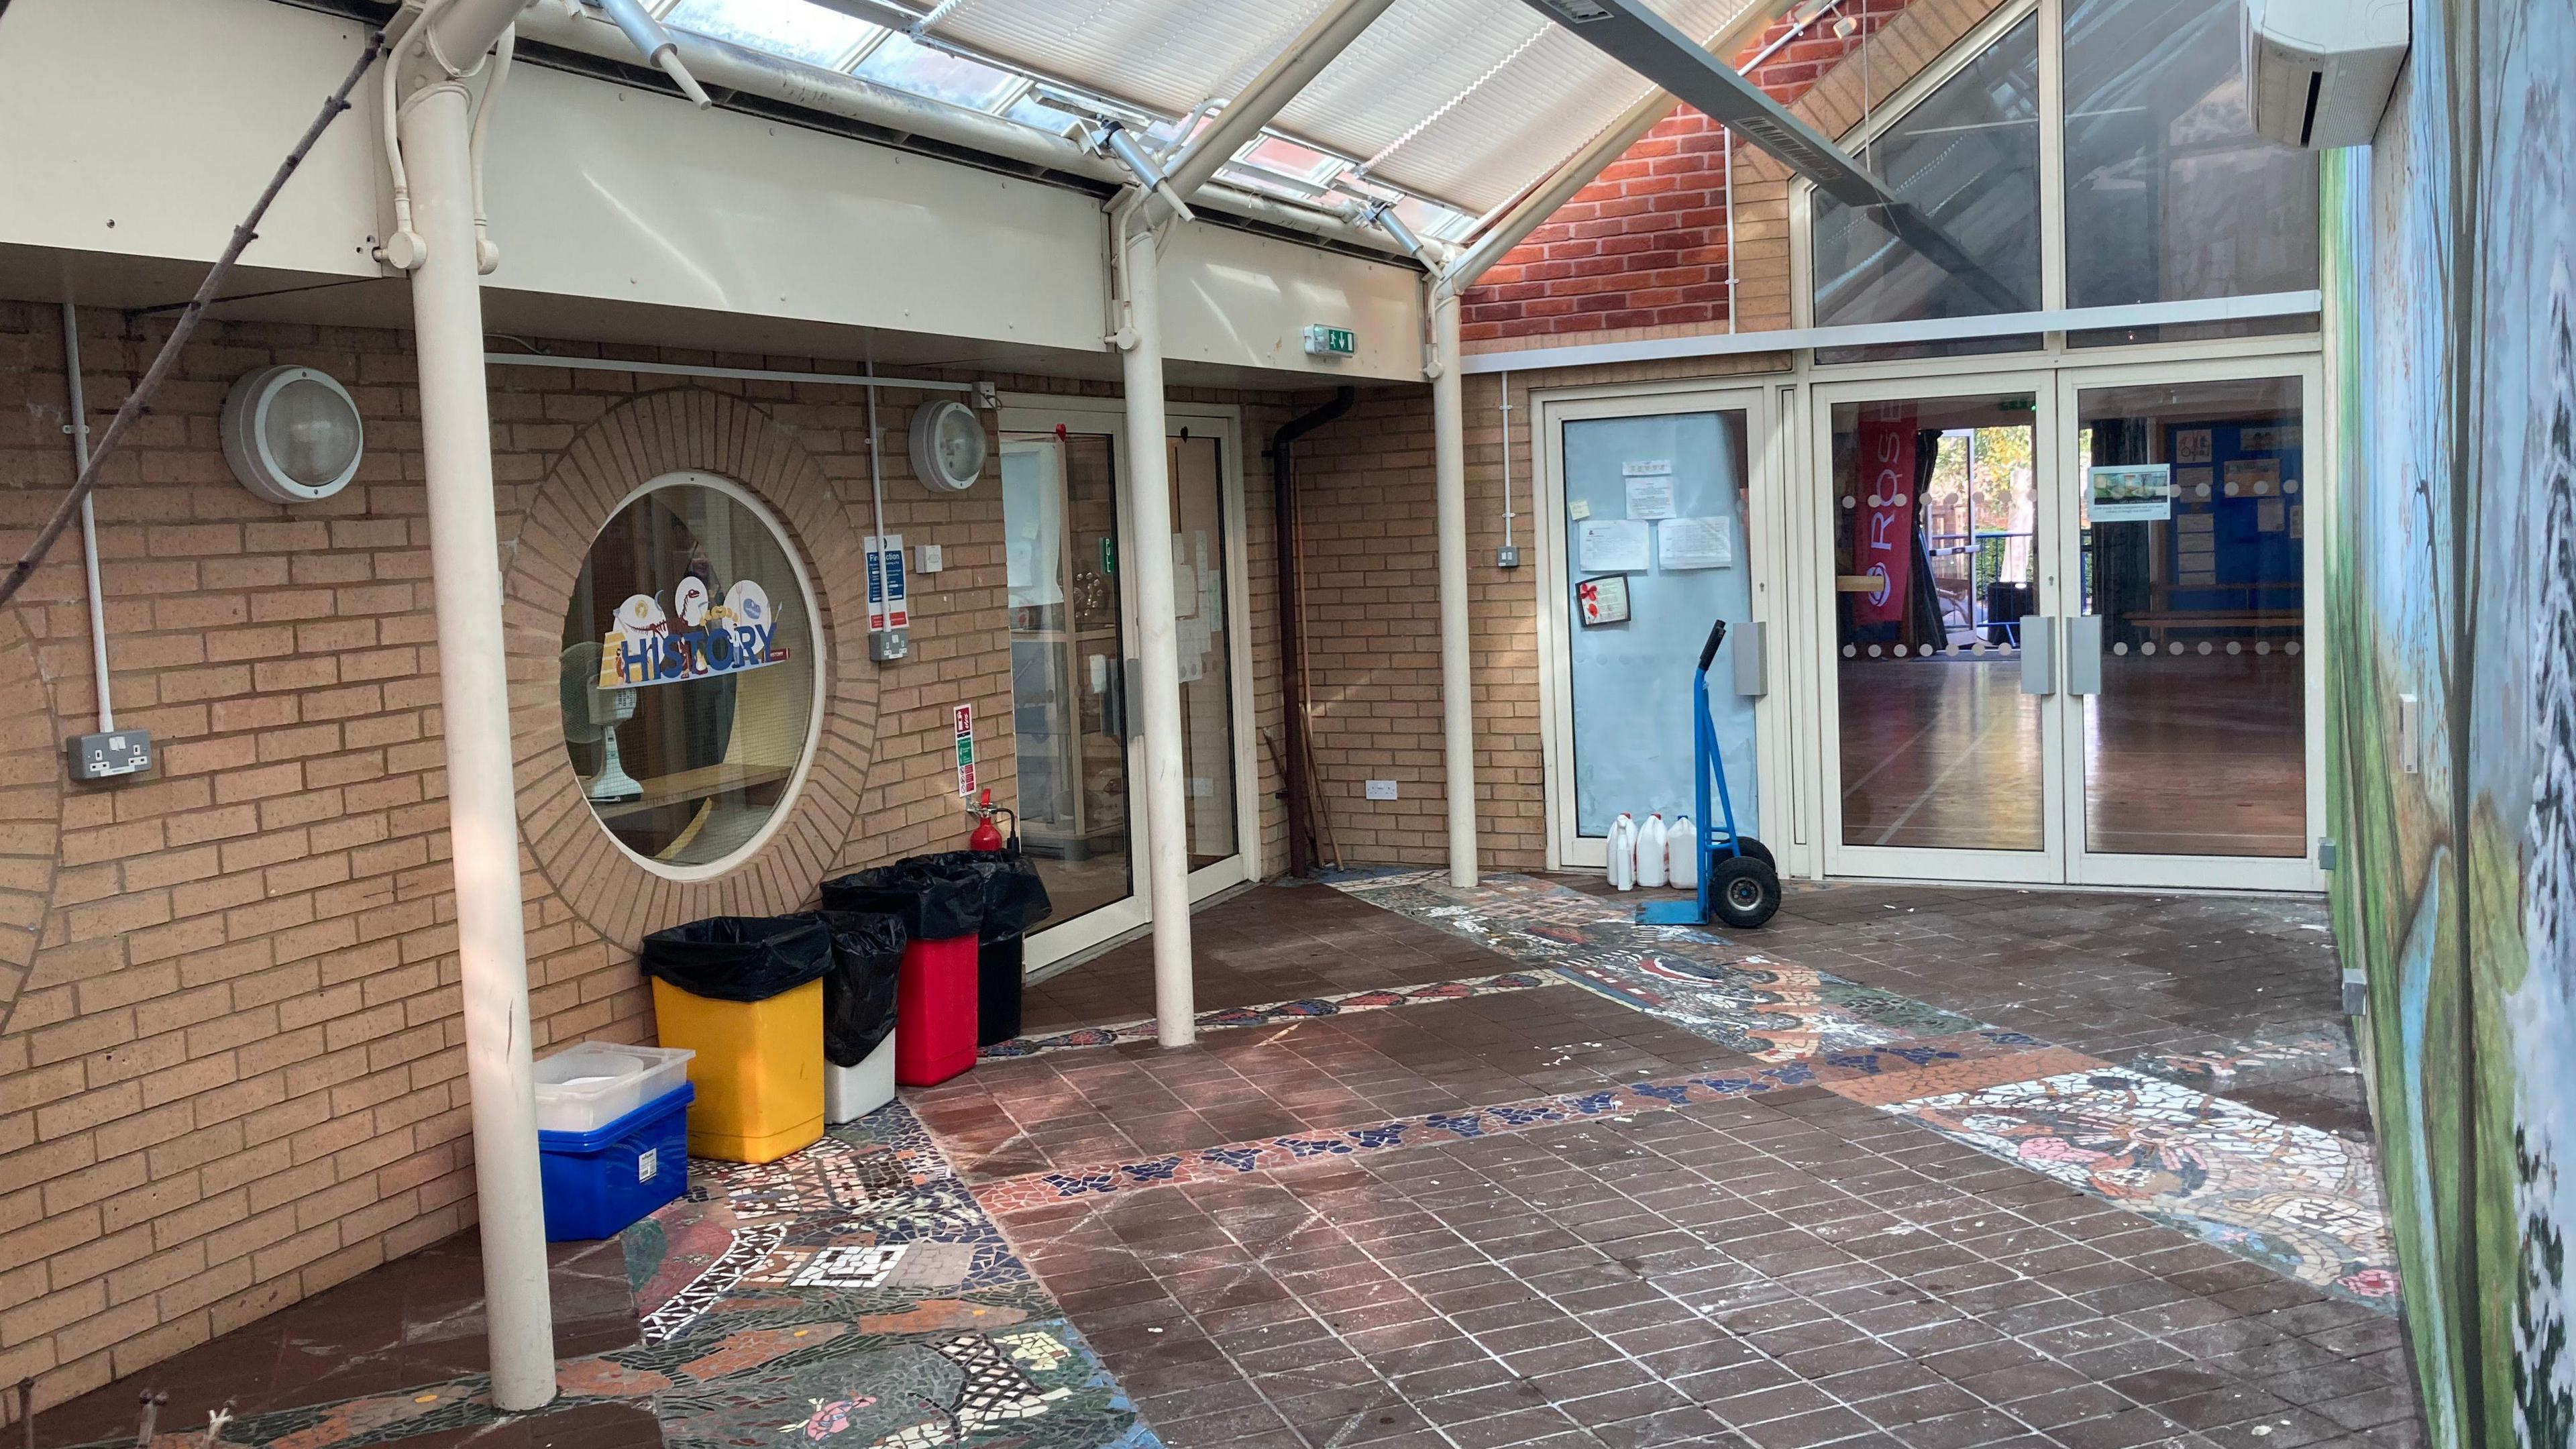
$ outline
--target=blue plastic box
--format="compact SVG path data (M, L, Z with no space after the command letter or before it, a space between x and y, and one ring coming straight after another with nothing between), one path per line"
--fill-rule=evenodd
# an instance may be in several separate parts
M606 1239L686 1191L687 1179L687 1109L694 1096L693 1086L685 1083L602 1127L586 1132L539 1132L544 1221L549 1242Z

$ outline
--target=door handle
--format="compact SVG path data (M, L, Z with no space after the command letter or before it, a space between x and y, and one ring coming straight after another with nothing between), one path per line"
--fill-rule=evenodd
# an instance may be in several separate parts
M2021 687L2023 694L2045 696L2055 693L2054 643L2054 619L2044 615L2023 615L2019 625L2022 668Z
M2102 690L2102 664L2104 621L2099 615L2077 614L2066 618L2067 690L2072 695L2083 696L2099 695Z
M1765 624L1755 621L1735 625L1732 634L1734 646L1732 658L1733 685L1738 696L1761 697L1767 694L1767 637Z
M1110 680L1102 695L1102 733L1123 743L1130 738L1129 722L1133 705L1131 685L1135 661L1126 659L1112 659L1109 663Z

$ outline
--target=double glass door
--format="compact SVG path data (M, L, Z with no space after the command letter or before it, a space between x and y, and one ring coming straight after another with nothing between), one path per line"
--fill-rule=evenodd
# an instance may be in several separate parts
M2310 849L2323 817L2317 749L2321 676L2309 639L2306 586L2318 563L2305 521L2315 369L2303 361L2091 369L1833 385L1813 391L1830 594L1823 607L1827 868L1833 873L2175 887L2320 888Z
M1141 718L1134 590L1125 561L1142 545L1128 524L1129 459L1120 413L1006 407L1002 420L1003 508L1012 653L1013 733L1021 835L1055 906L1045 928L1030 938L1029 965L1042 965L1147 923ZM1246 879L1245 836L1252 772L1243 763L1242 631L1236 624L1242 501L1234 419L1175 415L1164 448L1174 532L1160 543L1172 556L1180 670L1189 862L1193 898Z

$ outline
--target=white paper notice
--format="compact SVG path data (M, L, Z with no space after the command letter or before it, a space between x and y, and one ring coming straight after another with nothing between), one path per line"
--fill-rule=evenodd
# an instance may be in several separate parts
M1173 594L1176 618L1192 618L1198 613L1200 601L1197 570L1189 564L1176 562L1173 569Z
M1731 567L1733 563L1732 521L1726 517L1668 518L1656 530L1660 566L1666 570L1686 570Z
M1630 476L1625 479L1628 516L1634 520L1657 520L1673 518L1675 511L1675 491L1673 478L1667 474L1659 476Z
M1580 524L1578 530L1578 554L1581 571L1589 573L1644 572L1650 567L1650 525L1644 521L1601 519L1591 519Z

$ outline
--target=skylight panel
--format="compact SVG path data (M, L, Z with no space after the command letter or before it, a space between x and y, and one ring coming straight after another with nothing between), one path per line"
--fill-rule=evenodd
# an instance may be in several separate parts
M880 27L801 0L681 0L664 17L668 25L812 65L840 70L866 44L885 32Z
M856 65L854 73L868 80L930 98L973 109L986 110L998 103L1019 84L1017 77L996 67L920 44L899 33L891 33Z

